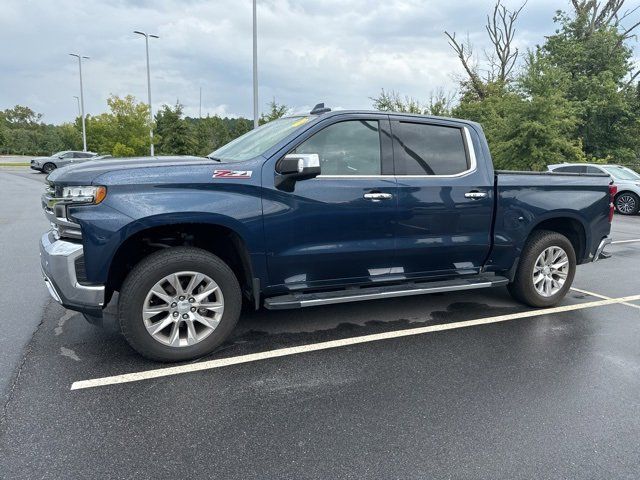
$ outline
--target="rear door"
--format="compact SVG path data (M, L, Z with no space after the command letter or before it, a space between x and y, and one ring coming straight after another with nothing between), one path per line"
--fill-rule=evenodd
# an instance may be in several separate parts
M273 165L279 158L273 159L263 167L263 185L268 189L263 198L265 237L269 275L272 286L283 286L290 290L365 282L385 277L390 271L394 261L394 224L397 208L397 188L392 172L391 142L387 115L350 115L332 117L304 135L285 153L316 154L320 157L321 175L316 178L296 182L293 193L275 189Z
M493 177L484 161L479 163L475 153L481 151L478 134L463 124L406 117L406 120L391 120L395 173L398 184L398 224L396 230L396 259L398 263L397 270L409 278L478 273L489 252L493 207Z

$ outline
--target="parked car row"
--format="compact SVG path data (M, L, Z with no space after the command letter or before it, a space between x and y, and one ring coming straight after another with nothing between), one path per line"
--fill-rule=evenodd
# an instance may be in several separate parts
M595 174L606 174L610 176L614 184L617 188L617 192L614 203L616 209L620 214L627 215L634 215L638 213L640 209L640 174L624 166L608 164L604 165L600 164L572 163L565 163L547 166L549 171L560 173Z
M32 159L30 163L30 168L48 174L57 168L59 168L71 164L81 163L90 160L107 158L111 158L111 155L99 155L93 152L75 151L62 151L54 154L49 157L40 157Z

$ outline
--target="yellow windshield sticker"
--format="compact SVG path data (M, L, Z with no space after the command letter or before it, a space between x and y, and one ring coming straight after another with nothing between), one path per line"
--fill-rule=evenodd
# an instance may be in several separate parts
M302 117L301 119L297 121L292 124L292 127L298 127L308 122L309 118L307 117Z

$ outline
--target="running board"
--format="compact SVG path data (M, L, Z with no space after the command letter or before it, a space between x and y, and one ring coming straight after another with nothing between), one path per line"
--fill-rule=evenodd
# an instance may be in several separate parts
M502 286L508 285L509 281L506 277L484 274L450 280L400 284L384 286L355 288L337 291L310 293L297 293L268 298L264 302L265 308L272 310L290 309L322 305L334 304L378 299L409 296L443 292L448 292Z

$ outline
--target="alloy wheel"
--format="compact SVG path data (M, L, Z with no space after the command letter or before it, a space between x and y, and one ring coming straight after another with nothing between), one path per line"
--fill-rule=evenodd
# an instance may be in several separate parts
M619 196L616 200L616 207L619 212L623 214L630 214L636 210L636 199L632 195L624 194Z
M208 276L199 272L187 271L181 271L165 276L152 287L145 298L142 310L142 319L149 334L157 341L165 345L173 347L185 347L195 345L209 336L217 327L221 321L224 310L224 300L222 292L216 282Z
M556 246L552 246L545 249L538 257L535 263L533 271L533 285L538 294L544 297L551 297L560 291L565 283L568 275L570 266L568 256L563 248Z

